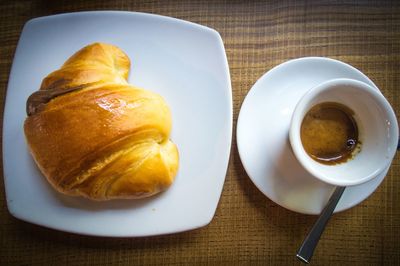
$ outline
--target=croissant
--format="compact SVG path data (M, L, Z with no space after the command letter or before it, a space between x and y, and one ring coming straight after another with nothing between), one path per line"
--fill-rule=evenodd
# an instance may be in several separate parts
M142 198L150 196L167 189L173 182L179 166L178 149L169 139L172 123L170 110L163 98L155 93L129 85L127 81L130 65L129 57L116 46L102 43L94 43L83 48L70 57L59 69L51 73L43 80L39 91L32 94L27 101L28 116L24 124L24 131L31 154L42 173L55 189L65 194L85 197L95 200Z

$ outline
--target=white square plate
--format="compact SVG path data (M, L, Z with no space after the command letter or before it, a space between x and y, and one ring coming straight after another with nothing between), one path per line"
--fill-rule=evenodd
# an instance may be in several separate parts
M73 13L37 18L27 22L20 37L10 75L5 106L3 130L3 160L7 202L10 213L17 218L40 225L60 230L82 234L105 236L146 236L179 232L205 226L210 222L215 212L222 190L229 158L232 134L232 97L229 70L222 39L215 30L189 22L161 16L140 13L107 11ZM132 61L129 83L157 92L163 96L171 108L173 121L172 140L177 144L180 155L180 168L174 184L167 191L149 199L139 200L116 200L108 202L94 202L81 198L64 196L54 191L40 173L28 151L23 132L23 123L26 117L25 106L27 97L39 88L41 81L46 75L60 67L68 57L81 48L93 42L103 42L116 45L126 52Z

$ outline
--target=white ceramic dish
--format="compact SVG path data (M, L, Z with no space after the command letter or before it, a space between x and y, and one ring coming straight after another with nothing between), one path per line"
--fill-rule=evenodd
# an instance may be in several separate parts
M21 220L60 230L82 234L104 236L146 236L173 233L193 229L207 225L214 215L220 196L225 178L230 151L232 132L232 99L229 70L222 40L215 30L186 21L155 15L127 12L82 12L38 18L27 22L20 37L11 71L7 93L3 130L3 161L7 203L10 213ZM46 75L60 67L66 59L79 49L93 42L104 42L116 45L125 51L131 59L132 65L129 83L155 91L163 96L171 108L173 120L172 140L177 144L180 154L180 168L175 182L169 190L154 197L143 200L119 200L107 202L94 202L80 198L64 196L54 191L37 169L27 149L23 132L23 124L25 117L25 103L28 96L39 88L41 81Z
M237 125L237 141L239 153L244 167L249 176L260 191L273 201L282 206L293 211L308 214L319 214L325 205L335 187L325 183L311 176L300 164L295 157L290 146L288 134L292 114L297 103L306 92L313 87L325 81L337 78L346 78L358 80L368 84L378 90L374 83L360 71L349 65L336 60L325 58L312 57L296 59L286 62L270 70L259 79L250 90L243 103L240 112ZM389 168L387 168L375 178L365 183L347 188L337 206L335 212L344 210L356 205L365 199L377 188L384 178Z

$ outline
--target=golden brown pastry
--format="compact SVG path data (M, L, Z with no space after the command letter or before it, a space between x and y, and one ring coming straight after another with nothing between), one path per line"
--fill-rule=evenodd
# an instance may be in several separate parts
M105 200L117 198L141 198L153 195L168 188L174 180L178 167L178 152L176 146L169 139L171 127L171 116L169 108L165 102L158 94L128 85L127 80L130 67L130 61L127 55L115 46L101 43L96 43L85 47L68 59L60 69L50 74L43 80L40 90L32 94L27 103L28 116L24 125L25 135L32 154L41 171L54 188L63 193L71 195L79 195L96 200Z

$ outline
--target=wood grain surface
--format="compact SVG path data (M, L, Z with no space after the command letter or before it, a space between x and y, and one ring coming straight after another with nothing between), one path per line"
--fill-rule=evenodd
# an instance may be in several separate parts
M399 118L400 111L400 1L394 1L171 1L108 1L104 0L90 1L17 1L1 0L0 5L0 86L1 118L3 113L7 84L14 53L24 23L31 18L59 13L92 10L126 10L160 14L190 21L208 26L220 32L224 42L229 63L232 83L234 114L234 130L242 101L253 84L263 73L286 60L307 56L322 56L338 59L357 67L374 81L392 105ZM119 239L81 236L51 230L20 221L11 216L7 209L4 188L4 182L0 181L0 265L300 265L294 254L317 217L291 212L277 205L264 196L252 183L245 172L239 158L234 132L230 161L223 192L213 221L207 227L184 233L156 237ZM400 155L396 155L389 172L381 186L366 200L354 208L335 215L330 222L316 250L312 265L400 265Z

